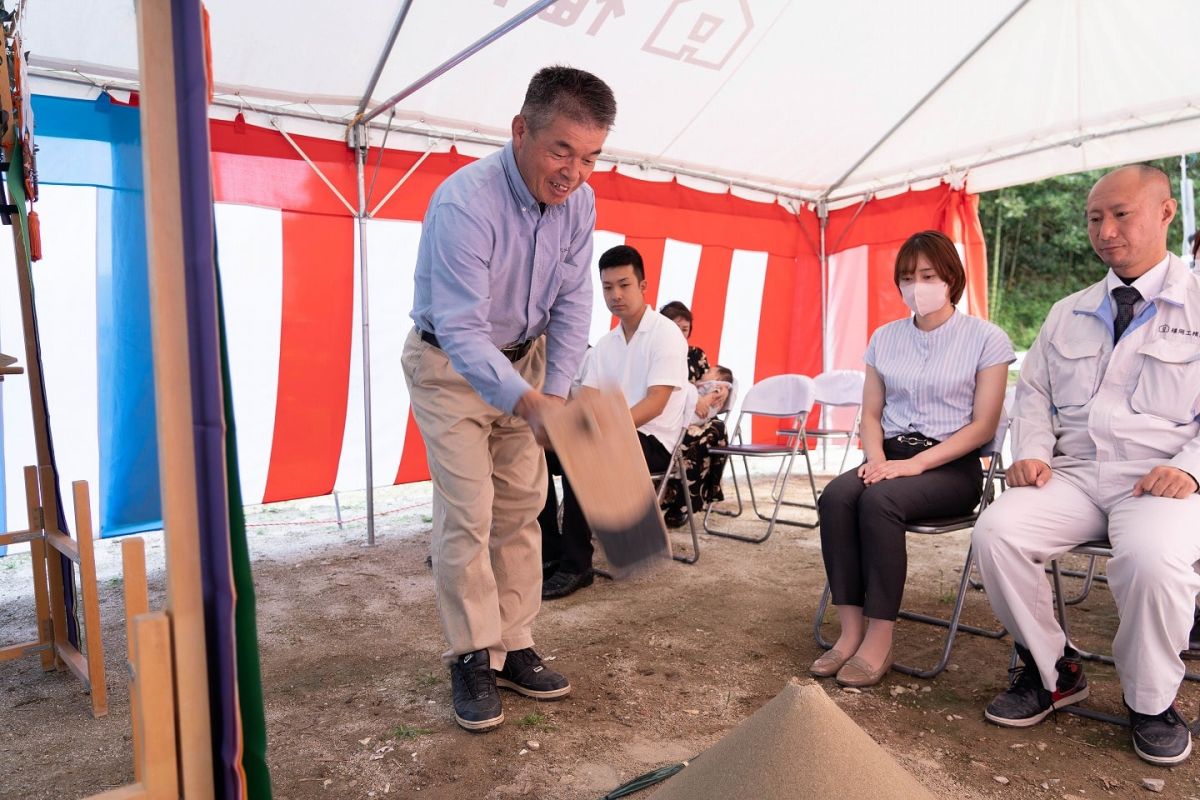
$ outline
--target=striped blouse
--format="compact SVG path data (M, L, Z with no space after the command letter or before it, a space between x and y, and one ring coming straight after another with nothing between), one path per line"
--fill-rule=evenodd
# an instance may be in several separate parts
M972 421L977 372L999 364L1011 364L1016 358L1008 335L992 323L956 311L947 321L932 331L926 332L917 328L911 316L879 327L872 335L863 360L875 369L883 380L885 391L882 424L885 437L917 432L940 442Z

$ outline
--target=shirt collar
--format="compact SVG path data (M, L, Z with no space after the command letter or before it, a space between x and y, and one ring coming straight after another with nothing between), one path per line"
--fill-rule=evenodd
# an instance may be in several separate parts
M1128 285L1138 290L1143 300L1151 301L1157 298L1162 291L1167 275L1167 267L1170 260L1169 252L1164 258L1153 267ZM1107 294L1111 295L1113 289L1122 286L1126 285L1110 268L1107 273L1105 283Z
M535 199L520 173L514 157L513 141L509 140L502 150L501 160L510 189L515 200L522 210L531 211L538 215L542 215L539 202ZM545 213L550 214L557 214L565 204L560 205L547 205Z

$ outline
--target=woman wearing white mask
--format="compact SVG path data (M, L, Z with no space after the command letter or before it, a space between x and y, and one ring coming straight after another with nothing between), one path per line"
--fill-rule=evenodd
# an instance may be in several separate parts
M907 574L905 520L955 516L970 512L979 501L982 481L979 449L994 438L1002 408L1009 364L1016 360L1010 340L998 326L955 310L966 284L964 267L952 241L937 231L926 231L909 237L897 254L894 276L900 294L914 316L889 323L875 330L864 356L866 371L860 431L865 463L831 481L819 499L822 552L842 633L832 648L813 663L810 672L819 677L834 676L843 686L869 686L879 682L893 663L892 639Z

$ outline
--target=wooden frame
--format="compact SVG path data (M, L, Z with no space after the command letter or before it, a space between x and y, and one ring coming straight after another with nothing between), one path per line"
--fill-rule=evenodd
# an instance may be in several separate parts
M0 534L0 545L28 542L31 549L38 636L36 640L0 648L0 661L36 654L40 656L44 671L69 669L90 690L93 716L97 718L107 714L107 693L94 554L93 531L88 486L84 480L73 483L76 539L59 529L54 473L51 467L25 467L26 497L29 529ZM83 608L84 651L69 641L63 577L58 555L66 556L74 564L72 574L78 569Z
M138 538L122 542L126 623L128 634L128 661L130 680L130 701L135 783L95 795L89 800L173 800L179 797L179 764L176 751L175 687L171 645L171 621L165 612L149 613L144 541Z

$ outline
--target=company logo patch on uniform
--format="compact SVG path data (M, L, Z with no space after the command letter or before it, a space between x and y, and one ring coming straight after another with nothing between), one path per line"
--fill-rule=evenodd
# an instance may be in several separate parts
M1170 326L1166 324L1158 325L1158 331L1162 334L1169 334L1176 336L1190 337L1200 339L1200 330L1193 330Z

